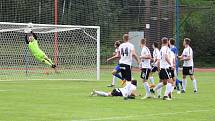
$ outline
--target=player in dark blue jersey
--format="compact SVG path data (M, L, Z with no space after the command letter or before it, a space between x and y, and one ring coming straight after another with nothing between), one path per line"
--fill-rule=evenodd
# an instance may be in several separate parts
M179 80L177 76L178 74L178 70L179 72L178 68L179 66L179 62L177 58L178 54L178 50L176 46L175 45L175 40L172 38L169 39L170 44L170 48L173 53L175 54L176 58L176 85L177 93L180 93L180 89L179 84L182 85L182 81Z

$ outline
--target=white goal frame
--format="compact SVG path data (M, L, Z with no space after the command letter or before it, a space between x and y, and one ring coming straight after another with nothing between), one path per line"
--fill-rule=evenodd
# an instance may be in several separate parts
M61 25L45 24L32 24L33 26L48 27L57 27L55 28L59 27L72 28L74 29L67 29L70 30L77 29L88 28L92 28L97 29L97 38L94 38L86 33L84 33L94 39L96 39L97 43L96 56L97 57L96 60L97 61L96 64L96 80L100 80L100 26L87 26L71 25ZM23 28L6 29L0 29L0 33L3 32L17 31L20 32L20 31L24 32L24 31L27 27L30 24L28 23L20 23L4 22L0 22L0 25L16 25L27 26ZM46 33L52 33L57 32L57 30L55 31L56 30L48 32ZM37 33L41 33L39 32L34 32ZM40 32L43 33L45 32Z

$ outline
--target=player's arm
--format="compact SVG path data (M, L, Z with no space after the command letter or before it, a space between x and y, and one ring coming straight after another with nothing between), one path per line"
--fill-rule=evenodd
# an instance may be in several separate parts
M134 57L138 64L140 64L140 60L136 53L135 49L134 48L130 51L132 52L132 56Z
M151 59L151 55L149 53L148 55L143 55L139 57L142 59Z
M107 59L107 62L116 58L119 58L119 54L120 56L119 51L115 53L115 55Z
M29 44L28 37L26 33L25 35L25 40L26 44Z

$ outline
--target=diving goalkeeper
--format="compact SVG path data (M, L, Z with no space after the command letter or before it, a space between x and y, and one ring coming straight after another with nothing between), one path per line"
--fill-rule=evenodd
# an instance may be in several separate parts
M25 41L28 46L28 49L29 47L31 53L36 59L37 60L41 62L46 64L55 69L56 67L56 66L46 55L39 47L36 34L34 33L33 32L30 28L27 28L25 31L26 35L25 36Z

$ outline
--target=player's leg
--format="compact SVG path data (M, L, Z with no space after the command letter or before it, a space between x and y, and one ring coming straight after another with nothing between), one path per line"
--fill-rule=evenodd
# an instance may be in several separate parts
M166 86L166 88L163 99L166 100L170 100L171 96L170 93L171 95L171 91L173 86L171 85L173 85L173 81L171 79L170 70L168 69L164 69L165 71L164 78L164 82L167 83Z
M148 81L147 82L149 75L150 71L151 70L147 68L143 68L142 70L141 68L141 75L140 76L143 82L143 85L146 91L146 93L144 97L140 99L144 99L152 97L151 96L150 89Z
M186 78L187 77L185 76L189 74L189 70L188 67L183 67L182 74L183 74L182 81L182 88L181 93L185 93L186 89L187 82Z
M197 93L197 82L194 76L194 72L193 67L190 67L190 72L189 70L190 74L189 72L190 78L193 82L193 87L194 93Z
M164 82L164 77L163 79L164 75L163 77L164 73L162 68L159 73L159 77L160 81L159 82L154 88L150 90L152 94L153 93L157 92L158 94L158 98L160 98L161 97L162 87L167 84Z
M159 90L158 88L157 90L157 97L160 98L162 97L162 90L163 84L162 80L159 80L159 82L157 86L158 87L160 86Z
M55 68L56 66L52 61L52 60L45 55L44 58L44 60L50 64L52 68Z
M154 81L153 74L157 71L157 67L155 66L153 66L149 75L149 79L152 85L153 83L154 85Z
M93 90L91 93L91 96L105 96L103 97L111 96L111 93L102 91Z
M131 80L131 67L128 65L124 64L120 64L120 71L123 79L124 79L121 84L122 86L126 83L124 82L128 82L128 85Z

